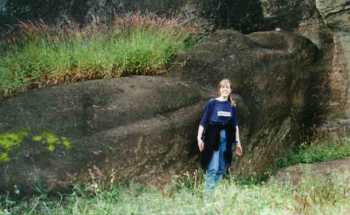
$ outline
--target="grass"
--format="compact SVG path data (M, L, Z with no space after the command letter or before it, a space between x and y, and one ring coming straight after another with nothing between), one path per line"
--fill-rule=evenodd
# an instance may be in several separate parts
M350 214L350 186L348 182L350 178L349 172L326 175L322 177L306 173L297 185L290 184L285 181L270 180L266 182L254 183L249 183L234 176L230 176L220 182L218 186L210 196L206 196L203 192L203 174L200 170L180 176L174 176L172 182L162 189L132 183L115 185L105 184L94 180L89 184L82 186L76 185L71 193L50 195L42 191L32 197L20 198L20 191L16 192L19 197L0 195L0 214L24 214L28 215L39 214L105 215L110 214L136 215L141 214L176 214L181 215L212 214L281 215L295 214L316 215L320 214L335 215ZM308 146L304 145L298 153L289 156L288 164L303 162L307 163L340 158L348 156L350 139L344 138L334 143L329 141L314 143Z
M316 141L310 144L311 145L306 144L302 144L299 149L295 152L291 153L284 158L278 160L276 166L280 168L300 163L312 163L333 160L340 159L350 157L350 138L344 137L339 139L336 141L332 140L328 140Z
M21 91L33 88L39 88L64 83L85 80L118 77L133 74L152 75L164 73L166 65L173 55L190 47L193 42L193 36L198 32L198 28L183 23L177 18L163 18L152 15L142 15L136 13L130 16L120 17L115 17L113 24L94 23L82 28L77 24L72 23L62 26L49 26L44 23L19 22L16 32L6 36L0 43L0 95L9 96Z
M44 194L20 201L12 200L7 197L3 197L0 209L0 214L63 214L86 215L123 214L127 215L136 214L177 214L181 215L194 214L235 214L260 215L267 214L271 215L278 214L337 214L347 214L350 209L350 204L348 200L350 195L350 185L339 177L331 176L327 178L307 178L297 187L289 185L276 183L269 183L257 185L242 185L232 177L222 181L209 198L203 198L202 187L202 181L195 183L193 178L179 178L162 190L156 188L143 186L136 184L114 186L107 189L99 189L96 193L86 188L76 187L73 193L53 198Z

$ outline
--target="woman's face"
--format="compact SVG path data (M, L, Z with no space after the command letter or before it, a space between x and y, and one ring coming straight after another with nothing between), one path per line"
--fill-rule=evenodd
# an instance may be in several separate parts
M231 91L231 86L228 84L224 84L222 85L221 85L219 90L220 96L226 98L230 95Z

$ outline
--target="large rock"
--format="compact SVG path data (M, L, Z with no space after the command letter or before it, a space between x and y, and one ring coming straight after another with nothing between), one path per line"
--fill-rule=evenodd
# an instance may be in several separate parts
M200 111L202 107L201 96L198 90L192 86L176 80L158 77L143 77L139 76L114 80L101 80L84 82L66 86L37 90L3 101L0 105L1 122L0 127L0 191L10 191L17 187L23 192L30 192L38 185L49 190L65 188L75 182L79 183L112 180L133 180L145 183L155 183L168 178L177 171L191 164L189 160L193 151L193 138L195 134Z
M329 119L324 128L330 130L346 130L346 134L349 131L350 125L349 119L350 115L350 103L349 90L350 82L349 78L350 72L350 21L350 0L339 0L328 2L330 1L317 0L316 5L324 21L333 33L333 46L331 50L333 54L330 62L331 66L330 81L332 89L332 98L330 106L331 112L328 118Z
M346 135L349 133L350 125L349 115L350 111L349 106L349 77L350 69L349 65L350 59L350 38L349 34L350 26L349 22L350 16L350 0L338 0L334 1L318 0L315 1L311 0L304 1L298 0L287 1L279 0L261 0L264 11L264 15L270 22L273 27L278 27L299 33L308 38L320 48L322 52L322 59L317 69L318 70L326 71L327 76L324 76L320 85L323 86L323 95L329 98L327 103L328 111L324 113L322 117L324 118L323 125L318 126L318 136L334 134L335 135Z
M324 108L318 98L320 91L318 87L319 83L319 77L323 75L320 71L314 71L312 66L317 64L318 54L318 49L313 43L305 38L292 33L284 32L261 32L253 33L247 36L233 31L218 31L189 53L179 56L171 71L184 80L199 84L205 89L212 89L213 93L219 80L225 77L231 79L233 83L233 89L242 102L238 103L239 124L241 125L241 137L246 154L235 168L239 168L241 174L263 174L277 157L281 156L295 145L300 143L303 137L307 136L313 124L318 122L318 116Z
M317 0L315 3L316 8L321 17L319 22L308 25L297 29L305 35L318 35L317 37L322 39L319 42L324 54L324 67L328 72L328 84L329 88L328 97L329 95L328 111L324 121L323 125L318 128L320 135L328 135L332 134L336 136L341 135L347 135L350 130L350 102L349 91L350 81L349 77L350 71L350 35L349 37L350 26L349 22L350 16L350 1L346 0L329 1Z

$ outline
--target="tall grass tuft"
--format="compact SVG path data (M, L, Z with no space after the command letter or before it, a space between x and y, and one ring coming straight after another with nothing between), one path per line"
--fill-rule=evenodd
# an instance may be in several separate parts
M50 26L42 22L21 22L17 23L18 30L14 33L10 34L0 42L0 95L5 96L12 95L17 92L33 88L39 88L57 84L85 80L118 77L132 74L153 75L165 72L165 66L174 54L187 48L189 39L199 31L197 27L182 23L179 18L164 18L149 14L144 15L137 13L127 16L115 17L111 25L96 22L84 27L72 22L62 26Z

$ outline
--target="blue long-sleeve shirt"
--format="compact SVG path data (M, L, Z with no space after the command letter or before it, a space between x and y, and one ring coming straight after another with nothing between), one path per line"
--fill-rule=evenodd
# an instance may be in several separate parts
M206 105L202 113L200 124L204 127L209 123L213 124L217 124L226 125L231 119L231 124L232 122L235 128L237 124L236 109L236 108L232 106L231 105L228 100L222 101L220 101L216 99L210 99Z

